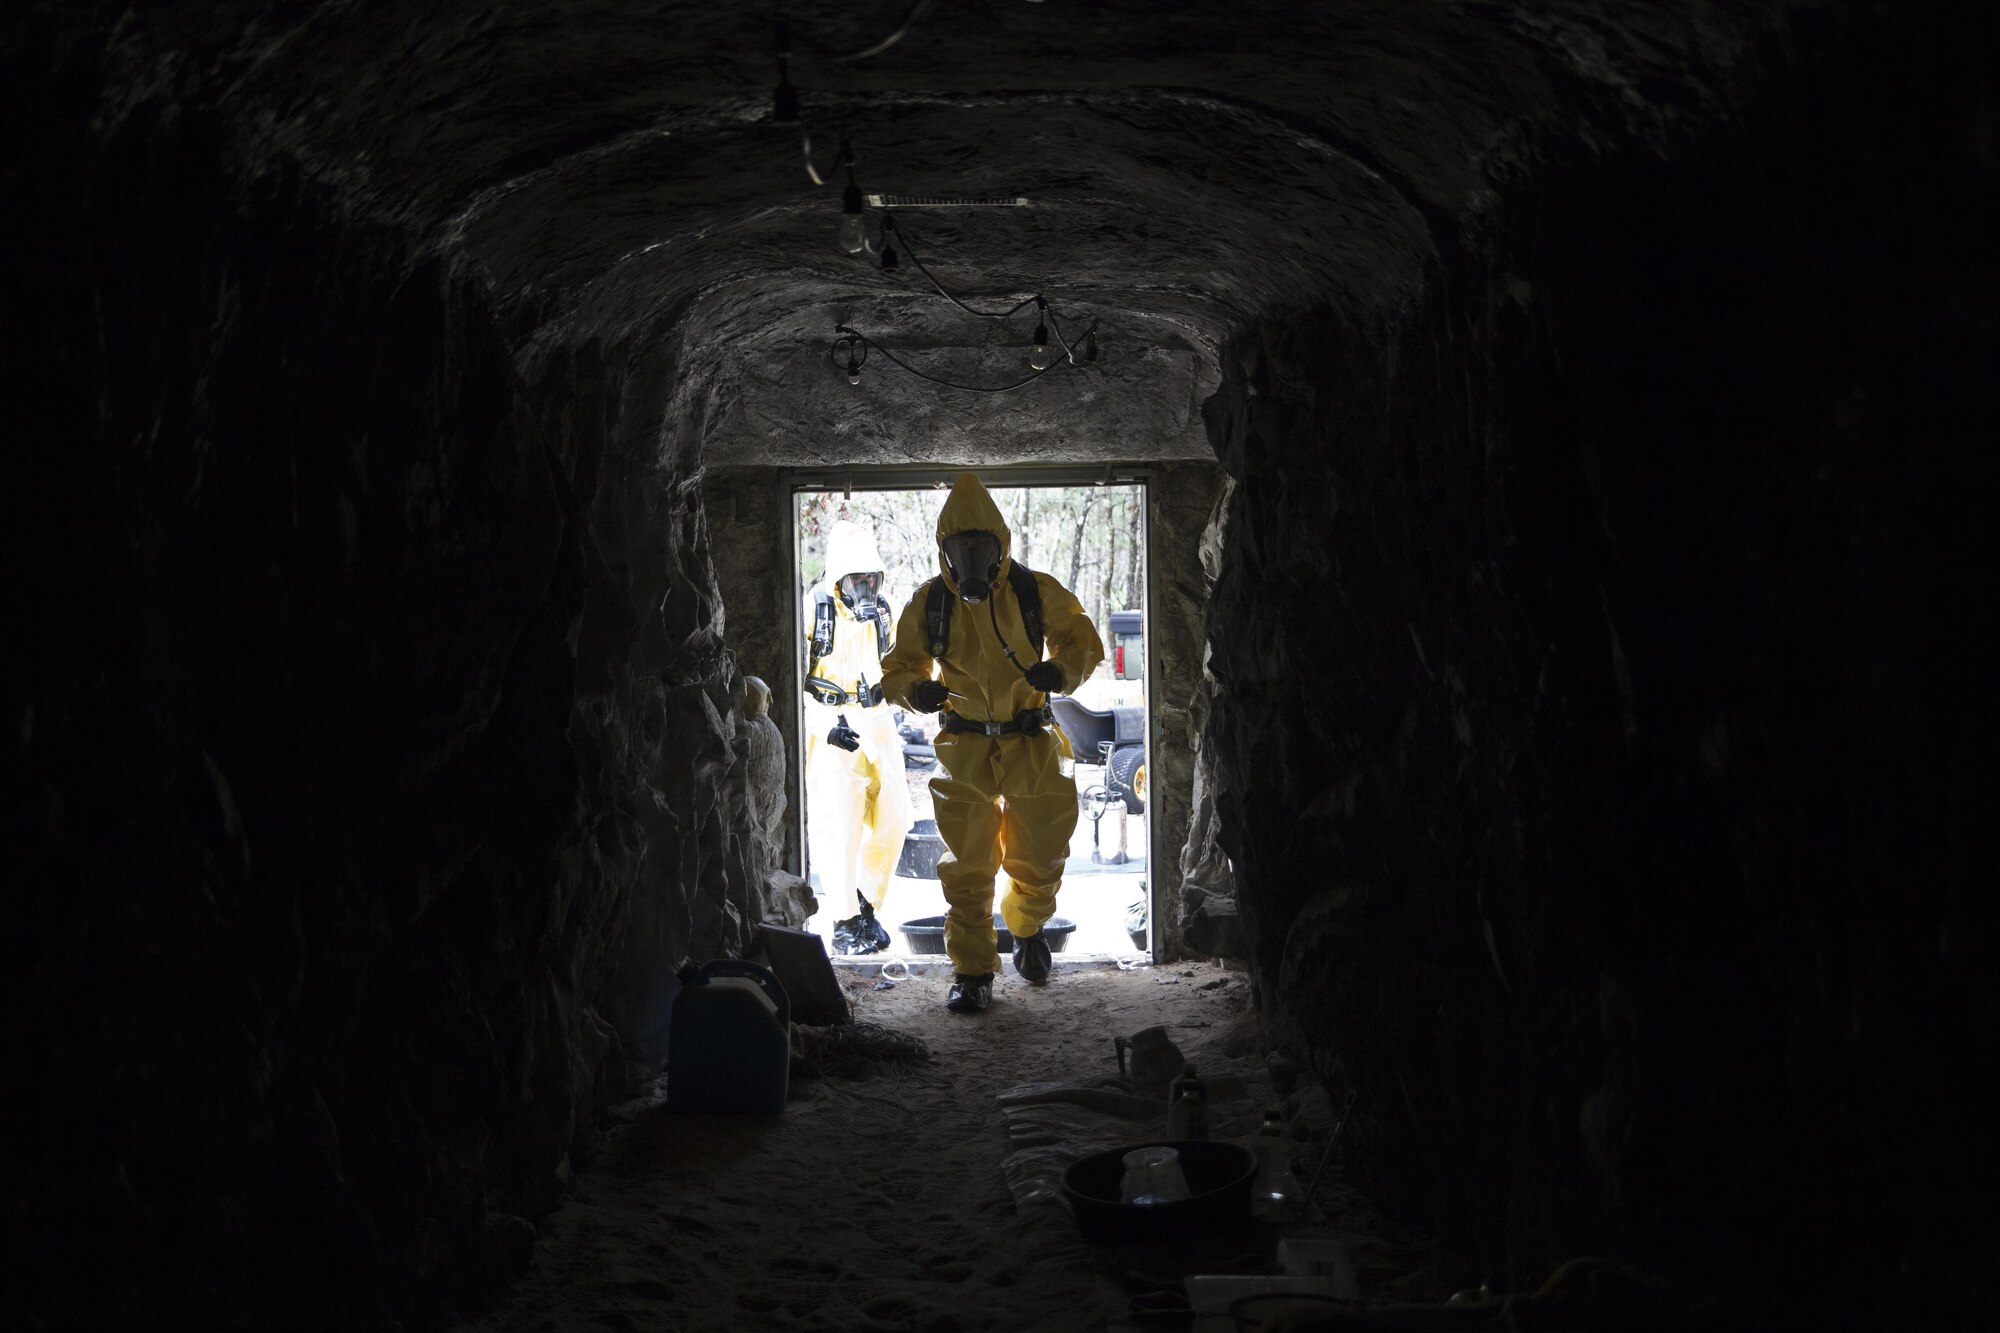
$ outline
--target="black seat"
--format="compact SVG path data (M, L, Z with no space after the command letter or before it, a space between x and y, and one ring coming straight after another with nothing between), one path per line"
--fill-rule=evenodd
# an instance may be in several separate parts
M1070 739L1074 756L1079 762L1102 763L1117 740L1115 720L1112 711L1091 709L1066 696L1051 697L1050 704L1058 724Z

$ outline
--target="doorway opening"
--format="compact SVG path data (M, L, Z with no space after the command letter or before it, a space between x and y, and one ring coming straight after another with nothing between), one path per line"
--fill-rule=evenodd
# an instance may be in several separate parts
M1068 739L1079 807L1053 920L1044 929L1058 962L1151 961L1156 882L1148 774L1152 693L1146 639L1148 530L1145 479L1136 470L982 470L982 478L1013 533L1013 555L1074 592L1104 643L1104 659L1090 677L1050 700L1056 724ZM939 717L865 701L877 678L844 680L845 709L800 694L797 764L803 871L820 905L807 928L822 937L836 962L948 967L941 940L946 903L935 872L944 847L935 823L930 781L943 775L934 747ZM867 477L792 479L793 586L803 682L814 674L814 627L844 570L828 569L829 540L844 552L863 529L881 562L880 600L889 608L883 639L919 588L940 569L934 530L951 478L932 471L889 470ZM888 940L883 947L854 951L882 937L853 927L863 897L881 897L873 912ZM841 670L852 672L873 653L841 656ZM995 911L1007 885L1004 870L996 879ZM844 718L855 733L829 737ZM1001 953L1012 947L1001 925Z

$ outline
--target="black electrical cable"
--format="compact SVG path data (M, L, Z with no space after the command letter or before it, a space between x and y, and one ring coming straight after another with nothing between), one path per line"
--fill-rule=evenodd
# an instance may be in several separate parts
M1047 312L1050 325L1070 364L1079 364L1073 349L1063 333L1060 322L1053 308L1048 308ZM1086 338L1095 333L1099 323L1094 319L1085 331Z
M908 32L912 25L929 10L932 0L914 0L897 27L885 37L868 46L845 52L836 51L803 36L799 37L800 44L810 50L817 56L832 63L847 63L866 59L882 53L897 44Z
M974 308L946 289L924 263L911 245L909 237L893 217L885 217L885 225L902 243L911 260L942 296L966 312L980 318L995 320L1004 320L1042 299L1039 293L1024 300L1006 311L985 311Z
M917 377L942 386L964 391L982 393L1002 393L1017 390L1049 373L1063 363L1053 363L1048 368L1036 371L1024 378L1011 384L993 387L964 384L943 379L920 370L897 357L885 347L855 330L844 325L836 327L836 332L856 339L863 345L878 351L892 363Z

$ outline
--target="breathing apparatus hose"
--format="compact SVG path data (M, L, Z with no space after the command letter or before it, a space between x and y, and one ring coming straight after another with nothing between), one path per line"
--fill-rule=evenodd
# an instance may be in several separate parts
M988 595L989 617L995 636L1008 660L1032 686L1027 667L1023 667L999 628L997 620L996 597ZM1032 710L1037 718L1042 717L1042 711L1050 706L1050 696L1047 691L1037 690L1043 700L1042 710ZM1036 735L1044 734L1042 724L1038 721L1029 733ZM1028 715L1024 713L1020 717Z
M990 593L987 598L990 619L995 636L1004 654L1025 679L1028 673L1026 668L1021 665L1013 650L1004 637L997 623L996 597ZM1047 696L1046 692L1042 692L1046 701Z

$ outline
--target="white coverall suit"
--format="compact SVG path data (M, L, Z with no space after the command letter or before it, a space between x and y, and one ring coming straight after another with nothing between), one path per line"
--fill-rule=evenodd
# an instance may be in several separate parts
M831 705L820 701L808 686L804 710L809 870L818 875L821 900L839 917L855 912L857 894L879 909L913 821L902 746L888 703L879 696L882 668L875 622L861 620L839 594L839 579L849 573L882 573L882 562L867 528L842 520L829 535L825 578L804 603L807 674L842 691L849 701ZM833 649L813 666L814 613L823 593L830 597L834 618ZM851 752L828 742L827 735L842 715L859 737L859 748ZM856 700L872 687L877 691L873 705Z

